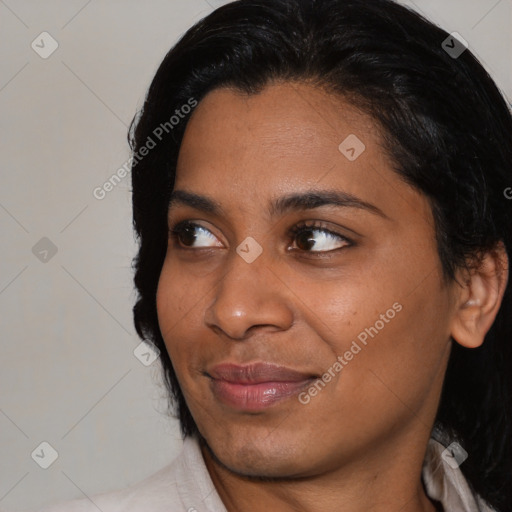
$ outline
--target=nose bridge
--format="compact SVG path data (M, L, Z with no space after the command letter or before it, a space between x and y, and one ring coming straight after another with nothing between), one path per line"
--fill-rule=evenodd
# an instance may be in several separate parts
M267 267L266 254L256 246L254 239L245 239L230 255L223 270L223 276L220 280L214 292L214 296L211 303L205 312L205 323L210 327L217 327L226 333L229 337L241 339L251 327L258 325L270 325L280 329L287 329L293 321L293 315L284 290L284 286Z

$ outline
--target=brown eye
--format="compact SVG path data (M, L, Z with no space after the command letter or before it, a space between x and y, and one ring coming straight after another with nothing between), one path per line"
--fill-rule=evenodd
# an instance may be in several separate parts
M342 235L325 228L317 224L300 224L290 229L290 234L296 242L297 249L307 252L318 253L324 253L340 249L352 245L351 241Z
M178 246L190 248L199 248L204 247L223 246L217 240L215 236L206 228L200 225L187 221L179 223L170 230L170 234L177 243ZM215 243L208 243L209 240Z
M186 246L192 246L195 240L196 240L195 227L189 225L183 227L176 233L178 240Z
M310 250L314 246L315 242L315 238L311 234L316 230L308 229L304 229L296 235L296 240L298 248L302 250Z

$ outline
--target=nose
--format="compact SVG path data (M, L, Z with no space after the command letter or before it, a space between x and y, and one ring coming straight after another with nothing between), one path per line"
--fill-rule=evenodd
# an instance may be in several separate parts
M235 252L224 269L224 274L219 282L215 291L213 301L205 311L205 322L207 326L215 331L221 331L231 339L242 340L246 338L250 330L262 326L276 330L286 330L292 326L294 317L291 301L293 295L288 287L278 276L277 269L272 270L265 261L264 253L252 263L248 263Z

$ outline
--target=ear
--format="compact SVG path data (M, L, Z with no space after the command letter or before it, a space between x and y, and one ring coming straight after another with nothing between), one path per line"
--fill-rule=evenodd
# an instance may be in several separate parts
M484 254L478 267L465 275L464 283L459 291L459 295L457 299L456 308L451 327L451 335L454 340L461 345L468 348L475 348L481 346L487 333L492 325L500 308L507 283L509 262L503 242L499 242L495 249Z

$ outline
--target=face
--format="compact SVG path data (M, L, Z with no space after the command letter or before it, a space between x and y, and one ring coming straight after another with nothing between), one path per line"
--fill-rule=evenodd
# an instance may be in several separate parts
M267 86L261 93L249 96L228 88L211 91L200 103L188 123L180 151L174 193L169 212L170 237L157 293L157 307L160 328L187 404L204 439L224 466L239 474L266 476L307 476L334 469L348 460L370 460L384 446L408 438L427 438L437 407L449 351L451 318L455 301L453 289L443 284L431 210L426 199L399 178L383 148L379 130L375 122L339 97L305 84L280 83Z

